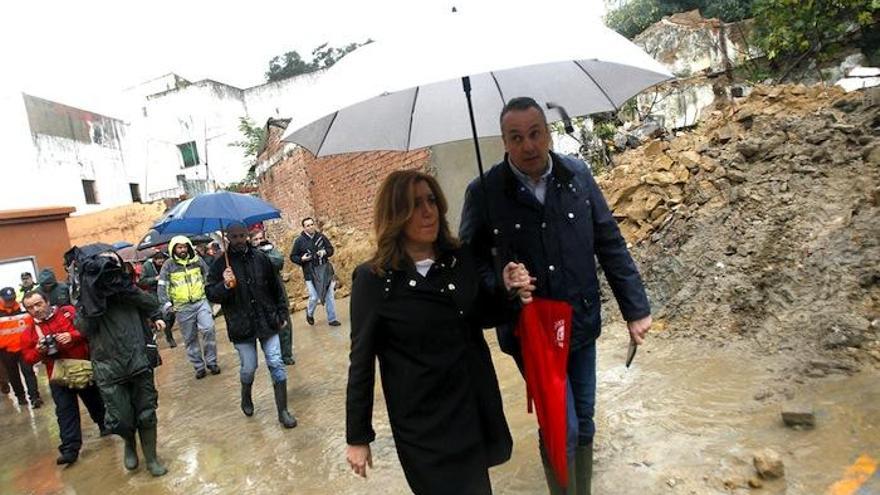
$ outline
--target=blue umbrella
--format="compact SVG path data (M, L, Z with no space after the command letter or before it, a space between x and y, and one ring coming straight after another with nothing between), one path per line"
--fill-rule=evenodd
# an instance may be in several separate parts
M133 245L129 242L125 241L119 241L112 244L113 249L116 250L122 249L127 247L131 247Z
M224 191L220 192L203 194L179 203L161 218L153 227L158 234L203 234L225 229L231 224L240 222L249 225L270 219L281 218L280 211L269 203L259 198L249 195Z

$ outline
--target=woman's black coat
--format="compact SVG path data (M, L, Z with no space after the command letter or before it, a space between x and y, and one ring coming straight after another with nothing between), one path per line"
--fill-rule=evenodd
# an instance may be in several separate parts
M368 444L376 438L371 423L373 404L375 360L379 362L382 385L398 455L410 486L417 494L455 494L490 493L488 467L504 462L510 458L512 442L504 414L497 380L482 328L510 318L513 305L503 295L491 296L480 290L479 278L472 257L465 250L455 250L440 256L426 276L422 277L410 262L406 269L379 276L366 265L360 265L354 273L351 300L352 335L347 401L347 443Z

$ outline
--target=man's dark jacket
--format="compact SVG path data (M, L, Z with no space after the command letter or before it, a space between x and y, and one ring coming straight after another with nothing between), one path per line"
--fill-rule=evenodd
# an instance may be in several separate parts
M334 249L328 238L318 231L311 238L303 231L294 242L289 258L294 263L302 267L305 282L313 280L312 267L326 263L334 253ZM323 249L327 252L321 259L316 254L319 249ZM312 258L306 261L301 258L306 254L311 254Z
M553 164L552 172L547 181L545 200L543 206L528 188L520 182L511 169L507 157L485 174L491 220L487 219L482 189L477 178L468 186L461 220L460 237L464 242L472 244L480 262L480 271L485 283L493 287L497 282L490 250L493 244L499 248L499 267L510 261L523 262L532 276L537 277L535 296L568 301L573 307L572 350L594 342L601 332L600 300L596 261L597 257L615 296L624 318L629 322L650 315L650 308L641 278L605 200L585 163L576 159L551 153ZM517 343L510 325L498 326L499 343L505 352L517 354Z
M282 323L287 321L288 305L279 276L268 256L248 244L244 252L229 250L229 261L237 280L237 286L231 289L225 287L223 277L227 262L222 256L212 263L206 285L206 293L209 300L222 305L229 338L233 343L255 342L256 338L267 338L278 333Z

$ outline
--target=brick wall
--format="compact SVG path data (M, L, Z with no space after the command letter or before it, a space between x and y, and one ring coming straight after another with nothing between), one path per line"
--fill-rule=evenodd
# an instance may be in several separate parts
M314 216L322 223L331 222L339 226L350 227L366 233L371 231L373 201L380 183L393 170L412 169L428 170L430 153L427 148L409 152L398 152L384 151L346 154L320 158L316 158L302 148L279 142L283 129L270 127L268 144L258 161L268 165L273 162L260 176L259 192L262 197L282 210L285 222L292 231L299 231L300 219L306 216Z

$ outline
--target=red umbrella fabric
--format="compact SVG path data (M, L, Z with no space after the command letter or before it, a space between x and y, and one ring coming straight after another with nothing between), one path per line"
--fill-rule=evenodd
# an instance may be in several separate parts
M515 331L520 340L529 404L529 412L532 412L532 402L535 408L545 451L559 483L563 486L568 485L567 433L566 408L567 366L571 334L572 308L567 302L536 298L524 306Z

